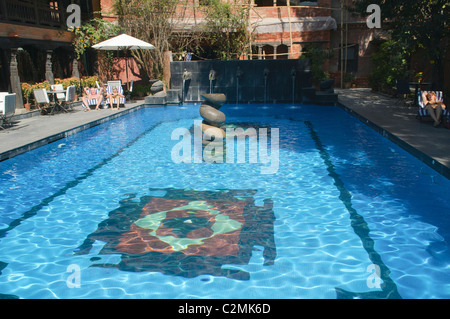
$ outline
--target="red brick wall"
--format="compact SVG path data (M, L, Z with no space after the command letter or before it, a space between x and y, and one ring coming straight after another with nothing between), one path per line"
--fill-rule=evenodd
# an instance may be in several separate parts
M116 16L112 13L113 9L114 0L99 0L100 4L100 10L102 13L102 18L109 21L113 21L116 20Z
M252 10L250 15L251 19L256 20L267 18L282 18L287 20L289 17L292 19L308 17L324 17L331 16L331 9L328 8L331 6L331 0L322 0L318 2L318 6L312 6L309 8L280 6L273 7L269 6L265 7L256 7ZM290 58L297 58L300 56L301 48L301 43L314 42L329 43L330 39L330 30L326 30L322 31L292 32L292 35L288 32L278 33L267 33L254 35L253 40L253 44L278 43L290 44L291 36L293 44L291 50L291 54Z
M330 31L325 30L323 31L314 31L296 32L292 32L292 37L294 42L326 42L330 41ZM290 40L289 32L284 32L282 33L266 33L257 35L253 38L255 43L262 42L282 41L286 44L288 44Z

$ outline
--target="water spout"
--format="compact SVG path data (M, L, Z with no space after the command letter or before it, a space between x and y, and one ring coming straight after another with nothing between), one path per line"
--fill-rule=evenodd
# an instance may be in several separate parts
M266 104L267 98L267 78L270 72L267 67L266 69L265 67L264 72L264 104Z
M236 81L237 79L236 84L237 82L236 89L236 104L239 104L239 81L243 74L243 73L240 68L240 67L237 68L236 77Z
M211 69L209 73L210 90L209 92L210 94L213 93L212 87L212 83L216 78L216 71L212 69Z
M294 68L291 70L292 82L292 102L294 105L295 101L295 87L296 75L296 71Z
M184 70L182 77L183 81L182 90L182 99L181 104L184 104L185 96L185 89L186 81L187 81L191 80L192 74L185 69Z

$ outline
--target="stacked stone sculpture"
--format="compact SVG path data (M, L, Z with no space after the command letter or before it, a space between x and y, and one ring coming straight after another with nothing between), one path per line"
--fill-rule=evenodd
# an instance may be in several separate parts
M226 136L225 130L221 126L226 122L226 117L224 113L219 110L226 101L226 96L220 92L215 94L203 94L202 97L206 100L202 102L200 109L200 114L203 119L201 127L203 133L203 137L202 142L204 146L212 144L213 145L224 147Z

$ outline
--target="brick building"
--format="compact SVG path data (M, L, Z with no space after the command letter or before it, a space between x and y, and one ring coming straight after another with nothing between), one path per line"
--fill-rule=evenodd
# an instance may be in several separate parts
M367 86L367 77L370 71L370 55L373 50L372 41L382 37L382 31L375 29L369 29L364 19L352 15L342 8L350 3L350 0L321 0L313 1L291 0L234 0L249 10L249 19L248 24L251 34L249 46L251 49L249 54L240 59L295 59L300 57L307 47L312 46L330 50L334 53L332 58L324 63L324 70L337 80L336 84L340 86L341 74L345 73L352 74L355 83L361 86ZM183 12L183 20L177 22L180 30L195 30L195 27L203 23L203 5L208 1L196 0L180 0L178 10ZM114 20L115 16L106 12L111 12L114 0L93 0L102 12L105 19Z
M331 0L305 1L253 0L250 12L250 24L253 31L251 40L252 52L252 58L263 59L278 59L289 58L294 59L300 57L304 46L312 43L321 44L328 48L331 37L331 31L337 27L335 19L331 16Z
M251 33L249 44L249 53L240 59L295 59L300 57L307 47L312 45L331 50L335 53L331 59L324 64L324 69L339 81L341 73L353 73L363 86L370 70L371 43L380 37L378 30L368 29L363 19L355 17L342 10L343 5L350 3L350 0L320 0L314 1L288 0L222 0L236 2L249 10L248 28ZM72 3L80 5L83 22L93 17L95 12L102 12L96 16L112 21L117 20L113 10L114 0L0 0L0 91L11 91L20 94L20 82L37 82L53 77L68 77L79 72L71 44L72 34L66 31L67 6ZM180 0L178 10L183 11L185 18L178 27L182 30L194 30L195 26L203 23L203 12L207 0ZM129 65L133 68L131 80L139 81L138 68L134 60L127 58ZM125 59L120 59L116 61L118 68L117 78L126 79L120 71ZM81 61L80 66L84 65L86 61Z

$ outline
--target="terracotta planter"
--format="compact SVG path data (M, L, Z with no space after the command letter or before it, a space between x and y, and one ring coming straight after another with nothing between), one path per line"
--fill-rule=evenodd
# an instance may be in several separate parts
M31 107L31 103L25 103L24 106L27 111L30 111Z

